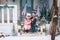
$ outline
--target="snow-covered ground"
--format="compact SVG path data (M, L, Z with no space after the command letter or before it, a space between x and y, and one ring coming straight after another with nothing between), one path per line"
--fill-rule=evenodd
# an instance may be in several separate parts
M32 37L28 36L11 36L3 38L0 38L0 40L50 40L50 36L49 35L47 36L40 36L36 37L38 36L33 37L32 35Z
M56 36L56 39L54 40L60 40L60 35Z
M44 36L46 35L42 36L34 36L36 37L30 36L32 37L28 36L11 36L3 38L0 38L0 40L51 40L51 39L50 35ZM60 35L58 36L56 36L56 40L60 40Z
M22 35L19 35L19 36L8 36L8 37L0 38L0 40L51 40L51 36L50 35L45 35L45 33L42 34L40 34L40 32L37 32L37 33L23 33ZM56 36L56 39L55 40L60 40L60 35ZM47 28L48 29L49 27ZM48 25L48 26L50 26Z

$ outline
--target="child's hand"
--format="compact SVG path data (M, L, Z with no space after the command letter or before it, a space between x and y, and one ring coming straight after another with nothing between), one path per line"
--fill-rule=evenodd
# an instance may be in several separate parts
M31 20L34 21L34 18Z

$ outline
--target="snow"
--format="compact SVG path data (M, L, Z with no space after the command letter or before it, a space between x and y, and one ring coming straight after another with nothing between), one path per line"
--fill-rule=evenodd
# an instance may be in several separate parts
M20 36L8 36L8 37L0 38L0 40L51 40L51 36L50 35L45 35L45 33L43 33L42 35L40 33L35 33L35 35L37 35L37 36L30 36L34 34L28 33L28 34L26 34L26 36L24 35L22 36L21 34ZM56 36L56 39L55 40L60 40L60 35ZM46 24L46 28L47 30L49 29L49 24ZM39 37L38 35L40 35ZM48 26L48 27L47 26ZM25 34L25 33L24 34ZM31 35L30 35L31 34ZM37 34L38 34L38 35Z
M51 40L51 36L49 35L43 35L45 36L41 35L43 36L37 36L39 37L35 36L34 37L32 36L33 37L27 36L29 37L25 36L11 36L3 38L0 38L0 40ZM56 39L54 40L60 40L60 35L56 36Z
M3 38L0 38L0 40L50 40L50 36L49 35L47 36L40 36L36 37L38 36L32 37L34 36L30 37L20 36L11 36Z
M12 23L2 23L4 24L0 23L0 32L1 32L6 35L12 35L13 25Z
M57 37L56 35L56 40L60 40L60 35L58 35Z
M44 33L41 35L39 34L41 33L37 33L34 35L38 34L37 36L28 36L30 35L28 34L27 33L25 37L25 35L21 36L22 35L18 36L10 36L2 38L0 38L0 40L51 40L51 36L49 35L45 35L45 33ZM60 40L60 35L59 35L55 37L57 38L54 40ZM49 28L49 24L46 25L48 26L47 31ZM38 35L39 35L40 35L39 37ZM25 34L25 33L24 32L24 34Z

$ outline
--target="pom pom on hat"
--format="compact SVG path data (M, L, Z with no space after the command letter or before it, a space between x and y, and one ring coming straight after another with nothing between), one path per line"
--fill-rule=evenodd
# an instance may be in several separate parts
M29 14L28 12L26 16L31 16L30 12Z

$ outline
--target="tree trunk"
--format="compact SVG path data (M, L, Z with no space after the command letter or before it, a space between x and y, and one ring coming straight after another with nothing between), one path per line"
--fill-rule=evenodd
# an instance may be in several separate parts
M58 16L58 9L57 4L57 0L53 0L53 4L51 8L51 16L53 20L53 16L56 15Z
M54 29L50 31L52 31L51 36L51 40L55 40L55 35L56 29L58 22L58 9L57 4L57 0L53 0L53 4L51 10L51 15L52 19L51 17L52 25L50 27L52 28L50 29ZM52 17L55 15L57 16L57 19ZM54 20L55 20L55 21L54 22ZM53 33L53 31L54 31L54 32Z

